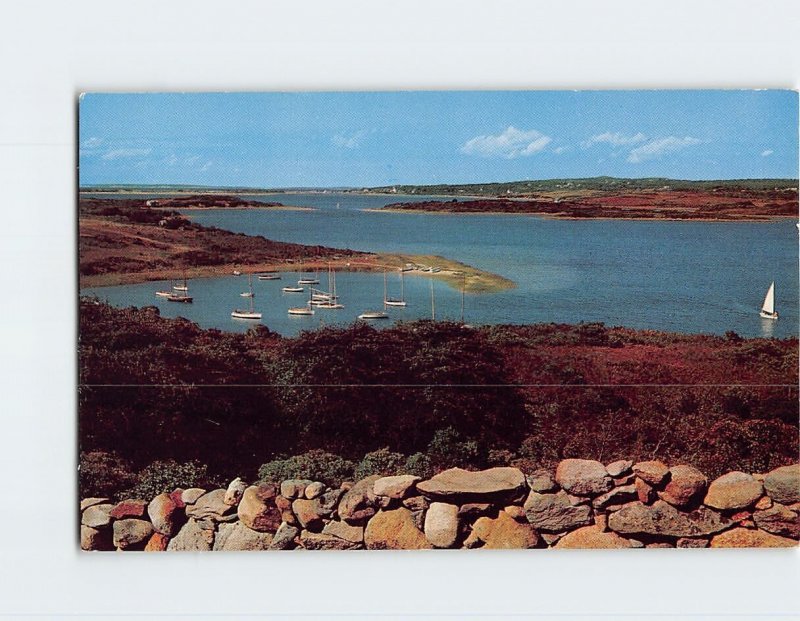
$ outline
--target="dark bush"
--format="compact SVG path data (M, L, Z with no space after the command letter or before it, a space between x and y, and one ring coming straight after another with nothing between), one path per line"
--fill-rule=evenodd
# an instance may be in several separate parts
M161 493L193 487L214 488L226 485L225 479L210 476L206 466L197 461L179 463L173 460L165 460L163 461L156 461L145 467L136 477L134 486L123 493L126 498L135 498L150 499Z
M125 489L134 483L136 476L130 463L114 452L102 451L87 451L80 454L79 471L79 492L81 498L96 497L105 497L114 498L121 490Z
M303 478L322 482L332 486L338 485L343 481L352 479L354 475L355 464L336 455L320 450L312 450L302 454L282 459L278 459L262 464L258 471L259 479L266 482L279 483L284 480L296 478Z
M403 470L407 460L406 456L399 453L389 451L387 447L366 454L358 465L355 470L354 476L356 480L360 480L369 476L378 474L384 476L390 476L400 474L404 474Z

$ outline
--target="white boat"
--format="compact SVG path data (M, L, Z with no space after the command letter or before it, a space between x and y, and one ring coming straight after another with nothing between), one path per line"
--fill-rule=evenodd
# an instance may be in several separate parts
M187 292L188 288L186 284L182 284L184 285L173 285L172 289L175 291Z
M293 315L304 315L302 316L314 315L314 310L309 306L302 307L293 307L288 309L288 314Z
M282 291L286 293L300 293L304 292L305 289L302 287L287 286L282 288Z
M400 273L401 291L400 298L384 298L384 306L397 307L406 307L407 305L404 299L404 273L401 269Z
M262 316L262 313L254 311L254 307L252 287L252 277L250 276L248 280L249 292L241 294L242 295L248 297L250 302L249 310L236 309L231 312L231 317L234 318L250 320L260 320Z
M778 314L775 310L774 295L775 284L773 280L766 294L760 313L760 317L767 319L778 319Z
M336 290L336 277L335 272L329 264L328 271L328 292L318 291L312 294L312 298L311 302L316 308L332 310L344 309L344 305L339 302L339 297Z
M183 303L193 303L193 298L188 295L188 286L186 278L184 277L182 285L173 285L173 292L167 292L166 296L167 301Z
M254 297L254 293L252 289L252 275L248 273L248 284L249 290L246 292L239 293L241 297L252 298Z
M308 285L319 284L320 282L318 279L314 278L302 278L297 281L298 286L299 285Z
M241 275L241 271L237 270L234 270L233 273L233 275L237 276Z
M258 275L258 279L261 280L268 281L277 280L281 280L281 276L279 274L273 273L265 273L267 274L262 274Z
M162 291L157 291L156 290L155 295L159 297L168 297L173 294L172 293L171 291L165 290L160 290Z

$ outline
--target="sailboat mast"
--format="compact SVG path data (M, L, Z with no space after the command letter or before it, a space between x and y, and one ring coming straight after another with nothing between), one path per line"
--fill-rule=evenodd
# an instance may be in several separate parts
M431 276L430 281L431 302L432 308L432 321L436 321L435 310L435 301L434 292L433 279Z
M383 278L384 276L384 287L383 294L384 306L386 305L387 295L387 278L386 269L384 269Z
M462 277L461 300L461 323L464 324L464 311L465 291L465 282L466 278L465 273Z
M405 301L404 298L404 273L401 268L401 273L400 271L401 277L401 301Z

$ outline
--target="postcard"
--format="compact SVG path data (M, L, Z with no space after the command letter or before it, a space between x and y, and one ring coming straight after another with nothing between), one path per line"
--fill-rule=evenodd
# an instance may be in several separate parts
M344 550L793 547L800 538L800 471L798 439L798 93L790 91L466 91L235 93L83 93L79 99L79 462L80 547L87 551Z

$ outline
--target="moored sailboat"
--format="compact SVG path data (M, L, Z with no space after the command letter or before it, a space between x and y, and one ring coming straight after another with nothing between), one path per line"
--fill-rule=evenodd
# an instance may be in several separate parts
M249 293L240 294L249 298L249 310L236 309L231 312L231 317L234 318L252 320L260 320L263 314L254 310L254 301L253 299L254 295L252 289L252 277L248 278Z
M252 274L248 274L248 283L249 291L240 293L241 298L242 297L246 297L253 298L255 294L254 293L252 289Z
M775 305L774 294L775 284L773 280L766 294L760 313L760 317L767 319L778 319L778 314L775 310Z
M386 298L385 296L384 303L385 306L402 307L408 306L404 298L404 273L401 268L400 272L401 294L399 299L397 298Z
M182 285L173 285L173 292L167 292L166 299L171 302L186 303L193 303L193 297L188 295L188 288L187 279L184 277Z

